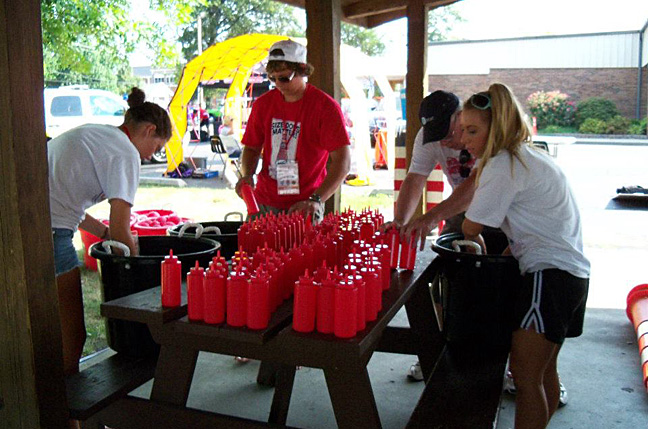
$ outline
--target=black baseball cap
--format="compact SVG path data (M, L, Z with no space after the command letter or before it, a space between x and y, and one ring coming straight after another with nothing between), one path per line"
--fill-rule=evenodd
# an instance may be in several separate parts
M458 98L455 94L440 90L433 92L423 99L420 106L419 114L424 130L424 137L423 144L441 140L447 136L450 128L450 120L453 113L455 113L460 103Z

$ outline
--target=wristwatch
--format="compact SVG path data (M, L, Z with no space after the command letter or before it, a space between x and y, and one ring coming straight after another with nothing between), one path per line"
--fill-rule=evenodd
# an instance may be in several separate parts
M321 204L322 202L321 197L319 194L315 193L311 195L308 200L311 201L316 202Z

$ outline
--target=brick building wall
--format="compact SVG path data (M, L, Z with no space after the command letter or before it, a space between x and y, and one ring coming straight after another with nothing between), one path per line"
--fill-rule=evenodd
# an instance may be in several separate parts
M525 100L532 92L558 90L569 95L571 100L577 103L591 97L604 97L614 102L622 115L629 118L635 118L636 110L638 73L636 68L584 68L580 69L491 69L489 75L429 75L429 90L443 89L454 92L463 100L475 92L487 89L491 82L501 82L507 84L526 108ZM644 67L642 77L642 90L641 113L642 118L648 116L648 68Z

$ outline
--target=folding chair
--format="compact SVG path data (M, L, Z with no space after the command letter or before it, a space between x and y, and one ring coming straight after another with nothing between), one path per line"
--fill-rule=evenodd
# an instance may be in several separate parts
M230 157L220 136L213 136L211 139L211 145L210 143L211 150L214 154L219 156L220 159L223 164L223 167L221 175L221 179L227 179L230 185L234 186L238 180L238 176L235 171L233 171L229 168L232 164L238 172L239 168L237 164L238 160L238 157Z

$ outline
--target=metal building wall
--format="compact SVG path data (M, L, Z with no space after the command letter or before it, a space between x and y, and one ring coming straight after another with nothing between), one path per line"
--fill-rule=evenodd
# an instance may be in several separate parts
M486 74L490 69L567 68L617 68L636 67L638 63L639 45L639 32L624 32L569 35L477 41L443 42L430 44L428 54L428 72L433 75L446 74ZM644 45L644 58L648 56Z

